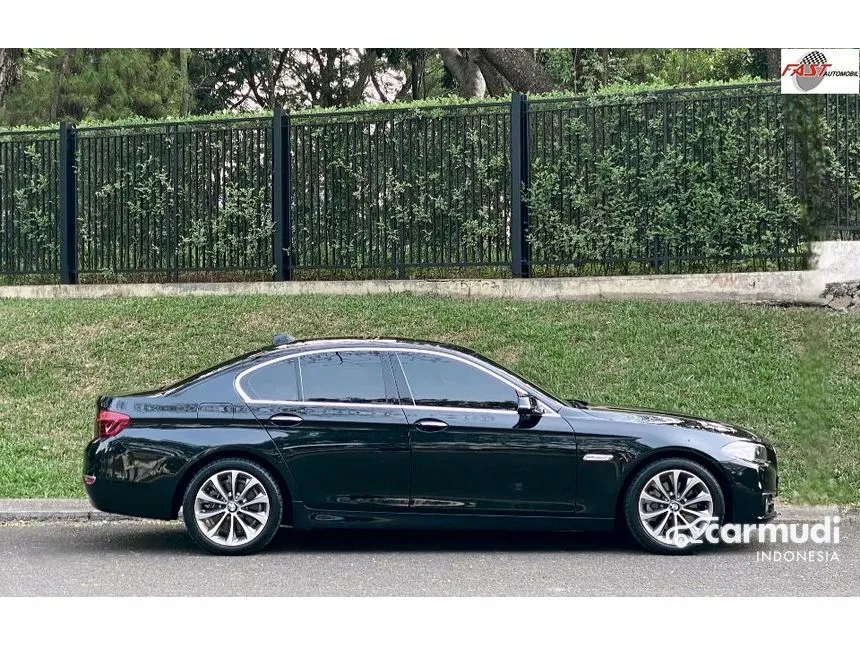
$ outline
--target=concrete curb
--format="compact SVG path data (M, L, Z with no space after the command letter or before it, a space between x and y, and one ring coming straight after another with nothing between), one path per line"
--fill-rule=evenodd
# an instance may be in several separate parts
M15 522L55 522L59 521L76 522L99 521L126 521L140 519L107 513L92 508L88 500L82 499L0 499L0 524Z
M131 521L141 519L107 513L92 508L88 500L82 499L0 499L0 524L15 522L48 522ZM855 506L821 505L814 506L777 504L777 520L785 522L813 522L822 520L826 516L840 515L843 522L860 522L860 508Z
M460 298L492 298L534 300L666 300L768 302L820 305L824 301L820 295L825 285L816 271L781 271L783 272L667 275L609 276L568 278L496 279L463 279L255 282L242 283L108 284L0 286L0 298L71 298L216 296L239 295L295 296L303 295L360 296L403 294Z
M777 516L776 521L789 522L811 522L820 521L826 516L840 516L842 522L855 522L860 521L860 507L855 506L837 505L795 505L777 504Z
M860 241L829 241L813 243L811 270L709 274L678 274L519 279L438 279L254 282L226 283L131 283L60 285L56 284L0 286L0 300L10 298L57 298L158 297L242 295L296 296L301 295L355 296L405 294L462 298L493 298L535 300L650 300L708 301L824 305L822 293L828 283L860 280Z

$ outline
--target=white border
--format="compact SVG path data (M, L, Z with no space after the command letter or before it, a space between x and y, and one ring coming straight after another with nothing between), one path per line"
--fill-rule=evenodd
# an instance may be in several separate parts
M255 629L255 642L346 643L350 645L437 645L441 642L504 645L564 644L593 641L599 643L631 642L637 645L666 644L664 630L649 628L655 617L669 615L673 632L695 635L695 645L757 642L786 643L824 643L844 640L852 631L851 619L860 609L859 598L510 598L254 598L28 598L0 599L3 628L9 642L24 640L91 645L99 640L93 633L118 635L123 645L159 645L199 643L200 624L189 617L207 615L230 617L249 602L260 619ZM247 627L242 620L219 620L217 637L225 642L247 642ZM619 590L624 589L624 568L606 575L618 577Z
M77 0L73 5L59 0L43 0L39 3L5 2L0 23L0 42L6 47L284 47L434 47L447 44L476 47L612 47L635 48L696 47L794 47L808 44L823 47L857 47L857 10L852 3L836 3L819 8L806 2L787 0L777 3L725 0L718 4L691 5L688 0L656 0L648 3L619 0L596 3L561 3L556 0L532 0L528 3L466 2L459 0L435 0L432 4L404 3L399 0L376 0L360 3L349 0L328 0L324 3L289 3L261 0L248 7L223 0L150 0L143 5L122 5L104 0Z

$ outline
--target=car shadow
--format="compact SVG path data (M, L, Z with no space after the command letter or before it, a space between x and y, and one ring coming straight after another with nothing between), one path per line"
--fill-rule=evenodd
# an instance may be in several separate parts
M629 536L621 532L470 531L366 529L299 531L284 528L280 530L267 547L255 557L292 553L383 553L496 552L523 553L529 552L612 553L646 557L657 557L638 546ZM76 536L62 535L63 549L83 552L143 554L206 555L205 551L194 543L180 522L123 521L103 523L93 531L82 531ZM756 548L751 545L725 545L707 550L699 556L736 554Z
M339 531L280 531L267 548L271 552L470 552L498 551L519 552L542 551L637 551L636 547L623 535L618 533L492 531L455 531L427 530L419 531L384 529L367 530L356 529Z
M261 554L294 553L407 552L559 552L614 551L646 554L623 534L607 532L467 531L366 529L299 531L283 528ZM196 545L179 522L132 522L107 522L93 532L82 533L74 539L67 535L63 537L64 547L83 551L144 553L200 554L205 552Z

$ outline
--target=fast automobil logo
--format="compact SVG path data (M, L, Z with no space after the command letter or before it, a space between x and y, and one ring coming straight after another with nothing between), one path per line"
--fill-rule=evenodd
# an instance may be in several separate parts
M791 50L783 49L782 53L781 84L783 93L801 94L806 93L858 93L860 89L860 50L836 49Z
M790 63L783 68L782 72L782 76L789 75L799 90L807 92L818 86L824 78L826 72L833 64L828 63L825 54L818 50L810 52L803 56L801 60L796 63Z

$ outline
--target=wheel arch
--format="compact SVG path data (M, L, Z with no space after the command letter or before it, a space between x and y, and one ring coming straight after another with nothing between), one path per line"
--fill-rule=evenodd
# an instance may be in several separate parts
M256 452L232 449L225 449L208 453L188 466L181 476L174 491L171 506L171 516L177 519L185 492L191 480L201 469L214 462L223 459L242 459L250 461L263 468L270 473L278 486L283 498L282 525L292 525L292 502L295 498L287 480L279 468L271 460Z
M649 452L634 463L624 476L621 483L616 501L615 515L616 523L621 522L623 525L624 500L631 485L636 475L650 465L662 459L671 458L687 459L696 463L709 471L718 482L725 501L725 516L724 521L728 522L732 521L733 501L731 487L725 474L717 461L703 452L693 449L674 447L668 447Z

